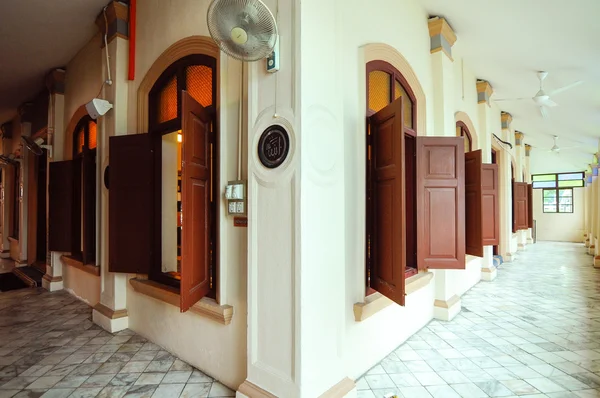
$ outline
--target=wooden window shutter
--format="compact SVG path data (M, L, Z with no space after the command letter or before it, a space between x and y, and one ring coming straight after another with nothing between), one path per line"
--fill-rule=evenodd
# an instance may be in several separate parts
M465 269L465 203L464 142L462 137L417 137L417 237L418 241L417 260L419 269L429 268L434 269Z
M482 202L483 198L482 191L482 151L479 150L465 153L465 231L466 253L474 256L483 257L483 252L482 219L483 215Z
M499 208L498 169L498 164L482 164L482 231L483 245L498 245L500 238L500 212Z
M517 182L513 182L513 193L514 197L513 204L514 207L513 210L515 221L515 231L526 229L528 229L528 215L527 213L528 203L527 199L528 191L527 183Z
M533 189L532 184L528 184L528 193L527 197L528 203L528 228L533 228Z
M49 204L49 250L60 252L71 252L73 239L73 210L74 188L74 170L75 162L71 160L69 161L63 161L51 162L49 166L49 186L48 190Z
M405 292L404 278L406 263L405 208L404 173L403 169L405 152L404 146L403 113L402 98L399 98L369 118L371 139L371 174L370 179L372 184L371 215L371 270L370 275L372 288L399 304L404 306Z
M182 240L181 263L181 283L180 287L181 311L186 311L210 291L211 239L211 144L210 117L204 108L184 90L182 96Z
M512 232L515 233L517 232L516 221L516 211L517 205L515 193L515 185L516 183L513 177L512 182L512 187L511 191L512 199Z
M95 159L96 155L93 153L85 153L83 160L83 172L84 176L83 181L83 238L83 251L82 255L84 264L96 265L96 164Z
M72 176L73 180L73 202L71 213L72 211L72 235L70 252L74 255L80 255L82 246L82 204L82 158L80 157L73 160L73 172Z
M109 272L138 273L147 274L154 257L154 236L153 223L155 210L154 203L155 192L154 173L154 160L152 142L152 136L148 134L138 134L109 137L109 179L110 183L109 196Z

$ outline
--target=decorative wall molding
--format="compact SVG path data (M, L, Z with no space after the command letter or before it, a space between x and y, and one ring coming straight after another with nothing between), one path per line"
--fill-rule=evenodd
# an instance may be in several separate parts
M515 132L515 145L522 145L523 143L524 134L522 132L516 131Z
M457 37L453 30L446 20L445 18L437 17L432 17L428 23L431 49L430 50L431 54L442 51L452 60L452 47L456 41Z
M211 56L217 60L217 66L216 68L217 74L220 69L219 64L220 56L220 52L218 47L210 37L202 36L190 36L175 43L165 50L156 60L147 72L142 81L138 89L137 111L137 133L144 133L148 131L148 95L152 87L160 75L174 62L186 56L194 54L203 54ZM217 97L214 102L219 110L219 89L216 89ZM219 84L219 78L217 78L217 84Z
M455 121L464 123L467 127L469 131L471 136L472 148L474 150L479 149L477 132L475 126L470 118L467 113L460 111L455 113Z
M511 114L506 112L501 112L501 121L502 129L510 129L510 125L513 119Z

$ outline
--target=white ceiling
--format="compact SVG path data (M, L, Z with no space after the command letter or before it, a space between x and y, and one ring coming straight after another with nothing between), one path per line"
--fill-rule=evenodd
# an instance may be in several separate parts
M19 105L34 98L44 87L44 78L46 73L53 68L64 67L80 48L91 39L96 30L95 19L109 0L0 0L0 123L6 122L14 116Z
M478 78L488 80L494 88L492 99L505 98L533 97L539 89L539 82L535 72L542 70L550 72L544 83L544 90L548 92L582 79L585 84L551 97L559 106L551 109L548 119L542 119L532 100L496 102L501 110L508 112L513 116L512 128L525 133L525 142L534 146L531 157L532 173L584 170L598 148L600 127L600 0L420 0L430 15L442 16L446 18L459 37L455 46L460 46L460 52L464 54L465 66L472 70ZM553 135L559 136L558 143L564 149L557 155L548 151L553 145Z

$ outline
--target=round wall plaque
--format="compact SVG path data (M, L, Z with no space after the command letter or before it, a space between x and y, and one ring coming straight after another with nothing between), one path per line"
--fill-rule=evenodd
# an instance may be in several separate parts
M268 168L278 168L285 160L289 152L289 148L290 144L289 139L289 134L283 126L279 125L271 125L262 134L259 140L258 147L258 153L261 163Z

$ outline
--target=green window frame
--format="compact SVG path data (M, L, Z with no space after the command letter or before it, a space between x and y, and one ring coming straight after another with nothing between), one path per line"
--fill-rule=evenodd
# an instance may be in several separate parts
M543 213L573 213L574 209L573 196L573 188L556 188L554 189L543 189L542 201Z
M533 189L545 189L568 188L585 187L585 172L568 172L570 173L542 174L532 175L532 181Z

